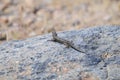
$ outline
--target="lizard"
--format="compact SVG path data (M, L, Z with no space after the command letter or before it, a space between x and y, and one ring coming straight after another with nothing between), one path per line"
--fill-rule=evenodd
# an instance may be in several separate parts
M81 50L74 45L72 41L69 41L65 39L63 39L59 37L58 36L55 29L53 27L52 32L52 37L54 38L51 40L65 45L68 47L70 47L79 52L85 53L85 52Z

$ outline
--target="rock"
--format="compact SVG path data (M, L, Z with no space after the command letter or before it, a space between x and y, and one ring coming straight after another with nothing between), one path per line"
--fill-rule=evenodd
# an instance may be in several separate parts
M7 17L6 16L2 16L1 18L0 16L0 23L5 24L7 24L9 21Z
M6 40L7 39L7 35L5 31L0 31L0 41Z
M11 1L9 0L4 0L0 2L0 10L3 11L7 8L8 8L11 3Z
M74 31L58 32L58 36L67 40L71 41L82 50L86 53L82 53L75 50L71 48L66 48L66 46L62 44L56 42L48 41L52 39L51 34L44 35L26 39L24 40L19 40L7 42L0 45L0 79L3 80L120 80L120 26L108 25L110 26L99 26L92 28L85 29Z

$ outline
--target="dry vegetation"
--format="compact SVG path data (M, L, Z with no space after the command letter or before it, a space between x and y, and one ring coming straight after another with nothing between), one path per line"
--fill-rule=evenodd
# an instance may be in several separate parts
M57 31L67 30L71 30L89 27L90 26L102 25L107 24L120 24L120 0L0 0L0 41L22 39L33 36L44 34L50 32L52 27L55 27Z

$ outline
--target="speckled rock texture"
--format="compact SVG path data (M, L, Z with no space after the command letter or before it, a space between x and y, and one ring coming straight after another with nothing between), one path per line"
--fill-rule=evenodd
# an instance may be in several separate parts
M71 48L67 48L65 45L55 42L50 41L52 38L51 34L44 35L31 38L24 40L7 42L0 45L0 80L120 80L120 26L112 26L108 25L110 26L98 26L93 28L83 29L75 31L58 32L58 36L67 40L71 41L82 50L86 52L85 53L81 53Z

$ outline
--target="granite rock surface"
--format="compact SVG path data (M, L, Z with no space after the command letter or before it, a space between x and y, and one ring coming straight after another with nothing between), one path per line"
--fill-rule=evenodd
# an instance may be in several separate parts
M65 45L55 42L50 41L52 38L51 34L44 35L42 36L38 36L30 38L23 40L6 42L0 45L0 80L120 80L120 26L108 25L110 26L99 26L92 28L83 29L75 31L76 30L72 31L58 32L58 36L67 40L71 41L80 49L86 52L82 53L75 50L71 48L67 48Z

